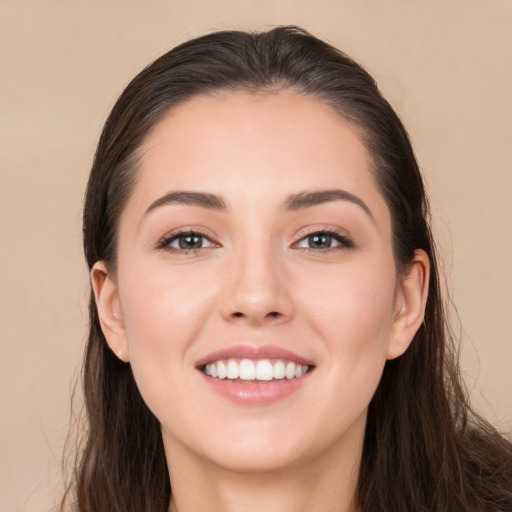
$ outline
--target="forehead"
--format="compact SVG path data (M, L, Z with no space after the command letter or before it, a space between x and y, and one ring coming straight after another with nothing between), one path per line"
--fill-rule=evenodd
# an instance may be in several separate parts
M313 97L300 95L290 91L266 94L226 93L194 98L171 110L154 128L147 137L141 149L141 158L134 193L140 208L146 207L160 195L171 190L195 190L212 192L230 198L248 201L256 197L264 198L267 205L285 196L303 190L341 188L364 198L365 202L376 203L375 207L387 209L373 179L371 158L356 129L325 103Z

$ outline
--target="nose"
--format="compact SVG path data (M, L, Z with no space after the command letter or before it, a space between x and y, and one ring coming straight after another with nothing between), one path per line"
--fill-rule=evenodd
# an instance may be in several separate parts
M279 324L287 322L294 316L294 306L291 291L291 281L288 276L282 257L270 249L262 250L255 250L253 245L252 249L242 251L234 257L234 261L230 261L230 268L223 286L224 290L221 305L222 316L228 321L245 323L252 326L258 326L266 324Z

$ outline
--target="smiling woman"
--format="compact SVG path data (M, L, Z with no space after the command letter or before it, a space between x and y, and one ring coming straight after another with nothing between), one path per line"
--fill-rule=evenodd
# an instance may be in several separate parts
M83 374L89 428L72 488L79 511L372 511L506 510L512 507L511 444L471 410L462 391L444 317L426 199L421 178L408 137L396 114L381 96L372 78L347 56L296 27L282 27L263 33L219 32L188 42L165 54L132 81L115 105L102 134L89 182L84 213L84 246L91 273L91 325Z

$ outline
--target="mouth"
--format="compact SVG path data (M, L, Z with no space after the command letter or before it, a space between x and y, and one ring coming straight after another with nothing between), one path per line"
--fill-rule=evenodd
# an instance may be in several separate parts
M313 361L282 348L271 346L260 346L256 347L242 344L217 351L197 361L196 368L202 375L209 387L223 397L242 405L263 405L279 400L290 395L305 385L315 368Z
M206 376L221 380L226 379L235 381L254 382L265 382L296 379L301 377L312 370L314 366L293 361L277 359L279 360L260 359L258 360L244 359L230 359L226 360L219 360L205 365L199 368Z

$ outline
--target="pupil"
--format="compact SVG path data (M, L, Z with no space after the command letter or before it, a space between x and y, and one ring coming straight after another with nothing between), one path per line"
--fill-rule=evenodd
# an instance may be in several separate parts
M327 235L313 235L309 237L309 241L310 247L319 248L327 248L331 247L331 237Z
M185 235L185 236L179 238L179 244L181 249L190 249L201 248L202 244L202 237L198 235Z

